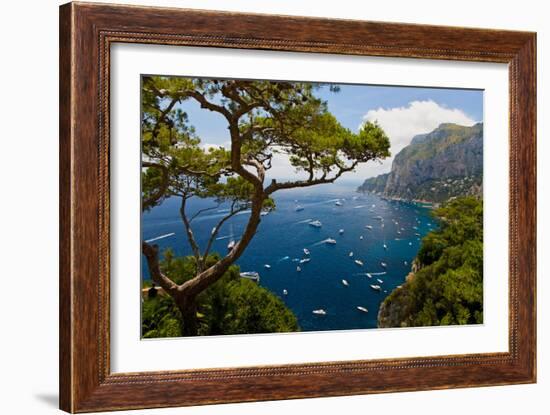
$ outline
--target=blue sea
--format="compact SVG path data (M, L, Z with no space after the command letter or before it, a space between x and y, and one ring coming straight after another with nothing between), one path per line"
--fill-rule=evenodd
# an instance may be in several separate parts
M375 195L355 193L356 186L332 184L309 189L295 189L279 192L274 195L277 208L263 217L257 233L237 263L243 271L257 271L260 275L260 284L282 299L297 317L302 331L341 330L375 328L377 324L377 314L381 302L396 287L404 282L419 248L422 237L438 225L430 215L429 208L410 203L386 200ZM191 252L179 214L179 199L170 199L142 216L142 236L144 240L152 240L163 249L170 247L179 255L189 255ZM246 224L249 215L245 212L228 221L221 230L211 250L224 254L231 239L237 240ZM227 206L223 206L207 212L193 221L193 231L200 245L204 248L213 227L226 213ZM213 206L213 200L191 200L189 202L189 212ZM142 259L142 277L150 279L146 263ZM323 223L319 229L308 224L315 219ZM317 309L325 309L326 315L312 314ZM381 291L373 290L369 285L380 285ZM357 306L365 307L369 312L358 311ZM336 240L336 244L326 243L329 238ZM303 263L298 261L310 257L311 261ZM304 255L303 248L310 251L310 255ZM355 260L363 262L363 266L358 265ZM304 210L295 210L300 205Z

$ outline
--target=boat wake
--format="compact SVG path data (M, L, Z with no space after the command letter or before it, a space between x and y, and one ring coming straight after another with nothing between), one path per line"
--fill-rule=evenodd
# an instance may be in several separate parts
M312 219L308 218L310 219L306 219L301 221L296 222L296 224L298 224L307 223L312 221Z
M309 246L313 247L316 246L317 246L328 243L329 241L333 241L333 239L331 238L326 238L326 239L319 241Z
M357 276L362 275L360 276L370 275L372 276L383 275L387 274L387 272L361 272L363 273L359 273L353 274Z
M148 243L152 242L169 237L175 235L174 231L173 233L170 233L162 235L146 240L145 242Z
M357 209L366 207L368 205L360 205L353 207L353 209Z

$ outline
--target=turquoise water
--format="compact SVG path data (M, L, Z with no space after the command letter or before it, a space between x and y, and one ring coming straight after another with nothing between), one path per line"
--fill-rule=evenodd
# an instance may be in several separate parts
M408 203L384 200L374 195L355 193L352 187L330 185L313 190L294 189L275 194L277 209L263 217L257 233L237 263L243 271L255 271L260 273L260 284L280 297L296 315L302 331L337 330L375 328L379 304L394 288L403 283L420 245L421 238L436 226L427 208ZM146 240L162 237L154 242L162 248L171 247L177 255L187 255L191 253L179 215L179 200L171 199L142 216L142 237ZM225 254L232 234L237 240L245 225L249 216L245 213L233 218L224 225L212 250ZM223 215L225 206L203 214L193 222L194 233L200 245L204 247L212 228ZM190 212L214 205L210 200L198 200L190 205ZM149 279L147 265L142 260L142 278ZM319 229L308 224L313 220L318 220L323 224ZM327 315L315 315L312 310L324 309ZM381 291L372 290L371 284L380 285ZM336 245L323 242L329 238L334 238ZM357 306L366 307L368 313L358 310ZM311 258L308 263L299 263L300 259ZM310 251L309 257L303 253L304 247ZM363 261L363 266L356 265L355 260ZM298 204L304 209L295 211ZM366 225L372 226L372 230L367 229ZM338 200L343 206L336 206Z

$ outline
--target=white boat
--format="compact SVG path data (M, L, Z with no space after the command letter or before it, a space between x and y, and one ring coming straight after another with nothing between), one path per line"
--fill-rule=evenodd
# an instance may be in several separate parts
M325 315L327 314L325 310L323 309L316 309L318 310L313 310L312 313L318 315Z
M358 238L361 240L363 240L363 236L362 235Z
M301 272L301 267L297 266L296 270L297 272Z
M373 290L380 291L381 289L382 288L378 285L372 284L370 286Z
M310 255L310 251L306 248L304 248L303 251L305 255Z
M420 233L416 233L413 235L417 236L421 236Z
M388 265L384 262L381 262L380 265L384 268L388 267L386 266Z
M376 280L381 284L384 282L383 280L379 279Z
M266 264L263 266L267 269L270 269L271 267L271 265L267 264Z
M240 275L241 278L244 278L252 280L256 282L259 282L260 280L260 276L258 272L252 271L249 271L245 272L241 272Z
M406 261L404 261L404 265L408 265L408 262Z
M349 257L353 257L353 252L350 252L349 255Z
M347 280L343 279L342 280L342 284L345 286L349 286L349 284Z
M338 200L338 201L335 202L335 205L338 206L343 206L343 203L342 202Z
M412 246L412 242L407 243L410 245L408 246Z
M235 247L236 243L236 241L234 240L232 240L228 243L227 248L230 251Z
M368 313L368 309L364 307L360 306L355 307L357 308L357 310L367 313Z
M283 295L286 295L284 296L288 295L288 291L285 289L283 289Z
M310 224L308 225L318 228L322 227L322 223L318 220L316 220L308 223Z
M368 273L366 273L367 277L372 279L372 274Z
M304 258L299 261L300 264L306 263L312 260L309 258Z
M295 207L295 211L298 212L304 210L304 207L299 205Z
M344 233L344 229L340 229L339 232L340 235Z
M357 260L353 261L358 265L361 266L365 265L364 264L361 260Z
M332 245L336 244L336 240L332 239L333 238L329 238L324 241L326 244L330 244Z
M365 228L371 230L374 228L370 225L366 225Z
M383 247L386 251L388 248L386 244L383 244Z

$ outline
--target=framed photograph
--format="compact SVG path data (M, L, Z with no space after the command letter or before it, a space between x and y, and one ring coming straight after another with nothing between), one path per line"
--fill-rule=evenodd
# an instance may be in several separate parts
M70 3L60 7L60 407L68 413L526 383L536 382L536 211L536 34L524 32L96 4Z

